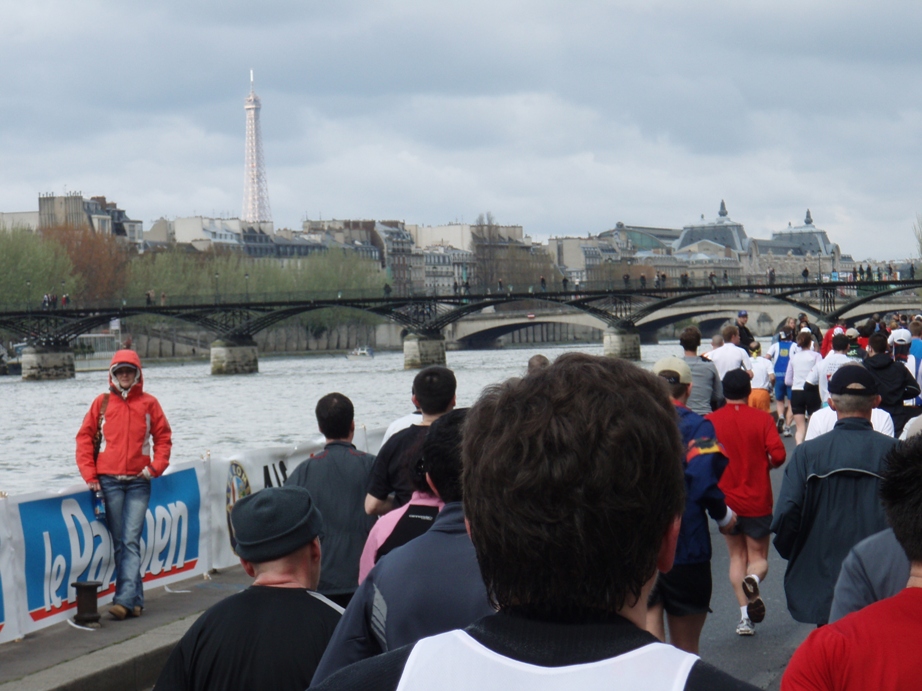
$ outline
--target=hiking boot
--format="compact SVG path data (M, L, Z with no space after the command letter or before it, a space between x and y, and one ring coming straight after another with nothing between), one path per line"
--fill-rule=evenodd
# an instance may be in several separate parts
M129 615L129 610L121 604L115 604L109 607L108 612L112 618L120 621L125 619Z
M744 636L752 636L755 634L755 630L753 626L751 621L747 618L742 618L736 628L737 635Z
M751 622L755 623L759 623L764 620L766 609L764 602L760 596L759 586L758 582L754 576L748 575L743 579L742 586L744 593L749 601L747 605L747 614Z

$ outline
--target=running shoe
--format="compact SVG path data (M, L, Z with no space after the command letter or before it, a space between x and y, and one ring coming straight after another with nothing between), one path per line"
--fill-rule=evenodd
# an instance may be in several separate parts
M791 437L792 435L791 427L787 425L785 425L783 429L783 436L786 437Z
M759 585L757 579L751 575L747 575L742 582L742 587L748 600L747 609L747 613L750 621L754 623L759 623L764 620L766 609L764 602L760 596Z
M736 628L737 635L744 636L752 636L755 634L755 630L753 626L751 621L747 618L742 618Z
M777 418L776 424L777 430L779 434L783 433L785 427L783 418L779 418L778 420Z

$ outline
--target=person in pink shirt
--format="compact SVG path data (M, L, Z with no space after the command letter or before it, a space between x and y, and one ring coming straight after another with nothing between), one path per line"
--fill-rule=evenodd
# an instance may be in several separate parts
M359 585L363 582L379 558L393 549L426 532L445 503L437 496L433 495L427 486L426 491L416 488L407 504L380 517L370 531L360 558L358 580Z

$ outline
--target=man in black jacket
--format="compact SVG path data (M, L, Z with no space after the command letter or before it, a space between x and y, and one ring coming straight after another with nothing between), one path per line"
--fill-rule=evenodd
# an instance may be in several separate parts
M906 423L922 411L918 406L904 406L903 401L914 398L920 394L920 386L906 366L901 362L894 361L891 357L886 335L882 332L877 332L870 337L868 343L868 356L863 364L875 379L881 399L880 407L892 416L894 428L894 436L899 437Z
M824 624L828 622L836 579L844 559L853 546L863 539L886 528L886 518L878 494L886 454L897 442L892 437L873 431L870 413L879 401L876 381L867 370L857 364L840 366L829 383L830 405L836 411L838 420L832 431L799 445L785 470L781 491L777 499L771 529L775 535L774 544L779 554L788 561L784 581L788 609L795 620L805 623Z
M739 346L746 349L747 353L749 352L751 344L755 341L755 338L747 326L748 320L748 312L745 310L739 310L736 323L739 333Z
M346 667L324 681L317 689L441 689L609 689L614 679L621 688L752 689L690 654L662 643L644 630L648 597L659 571L671 570L684 502L683 448L674 409L665 386L657 377L624 360L567 352L541 371L488 388L470 411L464 429L462 453L464 509L480 572L498 612L464 629L444 633Z

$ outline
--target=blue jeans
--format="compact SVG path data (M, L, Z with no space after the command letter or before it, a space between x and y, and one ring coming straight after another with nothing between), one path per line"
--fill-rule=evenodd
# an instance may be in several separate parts
M99 481L106 501L106 518L113 543L116 568L116 588L114 602L131 610L136 606L143 607L143 588L140 570L141 565L140 540L151 493L150 481L142 477L125 480L120 480L113 476L101 475Z

